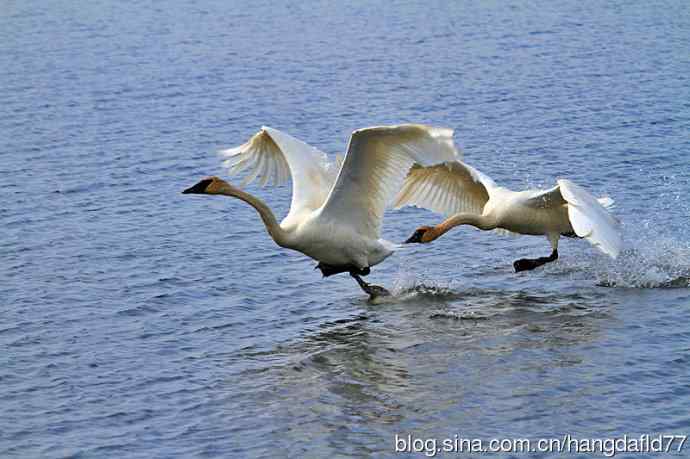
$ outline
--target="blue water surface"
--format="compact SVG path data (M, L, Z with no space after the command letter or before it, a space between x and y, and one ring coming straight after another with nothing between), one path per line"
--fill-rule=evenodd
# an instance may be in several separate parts
M353 2L130 1L54 2L5 0L0 7L0 361L0 456L21 458L320 457L394 457L395 434L421 437L538 438L690 433L690 5L687 1ZM528 273L512 273L515 258L548 255L548 242L541 237L505 237L461 227L431 245L406 249L375 268L368 279L394 290L394 299L373 305L346 274L322 279L309 258L275 247L252 208L232 199L183 196L179 192L209 174L225 175L215 151L243 143L264 124L281 129L333 155L344 151L350 132L363 126L415 122L452 127L468 162L510 188L549 187L563 177L616 200L615 216L622 221L626 247L619 259L611 261L584 241L563 240L558 262ZM403 241L419 225L439 222L440 215L411 207L386 214L384 238ZM290 187L263 188L248 186L283 216L290 202ZM689 446L673 457L689 457ZM529 457L562 457L547 452Z

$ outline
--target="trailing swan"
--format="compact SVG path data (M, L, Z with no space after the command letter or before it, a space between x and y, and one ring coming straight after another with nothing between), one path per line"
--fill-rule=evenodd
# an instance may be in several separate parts
M459 161L453 161L429 167L414 165L407 177L394 205L397 209L407 204L422 207L447 216L446 220L435 226L423 226L417 229L406 243L428 243L438 238L456 226L467 224L482 230L503 230L513 233L529 235L545 235L552 246L551 256L534 259L518 259L513 265L516 272L533 269L558 258L558 244L560 236L584 238L604 253L614 258L618 257L622 244L618 221L605 210L614 203L610 198L595 198L583 188L568 180L558 180L556 186L547 190L532 190L517 192L496 185L492 179L470 166Z
M261 175L263 185L272 179L275 184L284 183L290 175L294 184L290 211L280 224L270 208L261 200L216 177L206 178L182 192L186 194L223 195L243 200L257 210L269 234L279 246L298 251L316 260L324 277L347 271L371 297L388 294L385 289L365 283L360 277L369 274L371 267L380 263L392 254L396 246L390 242L380 239L380 229L385 208L398 190L410 168L414 163L428 166L454 160L458 154L452 140L453 130L419 125L384 126L357 130L351 135L346 155L342 162L329 163L324 153L276 129L264 127L246 143L238 147L222 152L228 159L232 174L248 168L249 173L244 183L248 183Z

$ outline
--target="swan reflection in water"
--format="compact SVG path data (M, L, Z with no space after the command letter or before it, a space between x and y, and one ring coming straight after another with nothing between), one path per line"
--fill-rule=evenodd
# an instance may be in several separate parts
M601 295L563 295L537 292L432 289L408 296L404 300L373 305L363 302L354 303L363 312L347 319L323 323L301 337L274 349L272 353L281 355L280 362L273 361L263 378L271 381L271 406L282 416L300 421L292 424L289 435L297 443L317 436L323 448L355 447L359 453L373 451L397 431L447 427L449 422L458 429L472 430L477 417L486 415L486 401L480 401L489 394L506 394L504 399L492 401L496 409L513 407L523 413L525 409L546 417L548 410L556 409L554 400L563 401L563 397L553 398L541 391L549 385L569 385L571 367L581 366L588 356L581 349L597 339L612 319ZM360 437L357 425L378 426L382 437ZM509 372L499 363L512 360L517 363ZM409 425L409 420L425 419L426 425ZM576 402L583 392L564 396Z

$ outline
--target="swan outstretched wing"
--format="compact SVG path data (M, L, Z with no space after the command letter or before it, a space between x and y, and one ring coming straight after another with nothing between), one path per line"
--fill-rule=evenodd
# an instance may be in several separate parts
M351 136L345 160L331 192L323 206L320 217L326 220L338 221L340 225L349 225L361 234L374 239L378 239L384 210L400 187L411 166L416 163L426 166L455 160L459 154L454 145L452 137L454 132L450 129L437 128L420 125L401 125L397 126L365 128L354 132Z
M568 203L568 214L573 229L577 235L585 238L602 251L615 259L622 249L622 239L618 221L601 205L612 204L610 198L604 203L596 199L583 188L568 180L563 179L558 181L563 197Z
M489 189L497 187L492 179L473 168L459 161L452 161L424 168L416 163L409 172L400 191L395 200L394 207L399 208L410 205L427 209L446 216L450 216L463 212L481 214L485 205L489 199Z
M272 180L274 185L285 184L290 176L292 177L293 191L290 213L304 209L317 209L323 204L335 180L337 171L329 162L325 153L281 131L268 127L263 128L243 145L220 152L222 156L228 158L224 163L231 175L244 171L248 173L241 185L249 184L260 176L262 186Z
M537 193L527 200L528 205L541 208L549 208L568 203L568 216L571 225L576 235L586 239L604 253L616 259L622 248L622 239L618 221L605 209L612 207L613 199L606 197L597 199L584 189L569 180L561 179L554 188Z

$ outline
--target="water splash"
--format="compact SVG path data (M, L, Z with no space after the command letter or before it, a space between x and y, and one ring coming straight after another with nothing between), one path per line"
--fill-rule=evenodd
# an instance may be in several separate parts
M604 264L599 264L594 267L598 285L610 287L651 288L690 288L690 233L686 225L678 225L678 222L686 221L690 212L690 204L681 197L687 196L688 181L681 177L671 176L661 176L653 181L655 199L652 214L634 221L627 219L623 222L624 236L627 247L617 260L610 260Z
M627 201L623 199L617 201L615 215L621 220L625 249L615 261L604 256L592 256L592 252L584 252L573 260L563 261L557 271L561 272L565 271L585 273L589 276L594 275L597 285L608 287L637 288L690 288L690 226L684 224L690 215L690 202L686 198L690 181L683 176L661 175L650 178L650 188L644 192L644 199L653 196L653 201L636 205L632 208L626 208Z
M642 238L633 242L631 247L627 249L615 260L610 260L606 263L598 264L593 267L597 281L597 285L609 287L650 288L685 288L690 287L690 243L682 242L669 238Z
M435 297L438 298L445 298L457 295L456 290L454 287L455 281L440 281L434 278L427 273L419 273L401 264L394 281L392 291L393 295L399 299L406 299L421 296L431 299Z
M435 281L427 282L422 282L414 281L411 283L397 279L391 292L391 295L381 296L377 296L370 300L371 304L394 303L423 299L430 301L447 301L455 298L459 295L451 288L446 286L442 286L440 282Z

